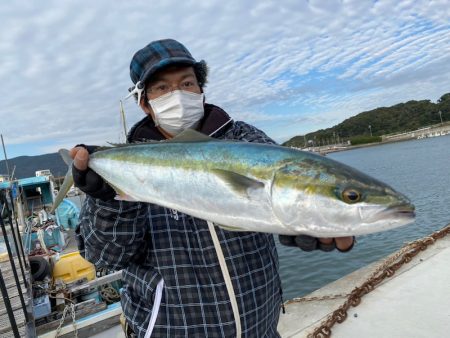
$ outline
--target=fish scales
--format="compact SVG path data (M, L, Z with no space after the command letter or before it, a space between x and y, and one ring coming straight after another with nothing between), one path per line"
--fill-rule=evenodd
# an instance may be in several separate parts
M273 176L274 168L280 166L287 156L269 150L262 154L260 145L256 144L230 143L225 149L222 142L198 142L184 143L174 143L142 145L131 148L117 148L94 154L90 161L90 167L102 176L115 187L132 199L159 204L198 217L231 227L239 227L246 223L246 230L255 231L275 232L283 226L274 216L271 210L270 191L270 181ZM248 194L240 194L228 186L226 180L214 173L217 169L238 174L264 183L264 189L252 192L251 198ZM283 233L292 233L286 229Z

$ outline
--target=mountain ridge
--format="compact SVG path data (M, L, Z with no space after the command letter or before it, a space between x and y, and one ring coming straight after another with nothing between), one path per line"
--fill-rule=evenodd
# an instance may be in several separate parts
M390 134L400 133L415 130L445 121L450 121L450 93L446 93L434 103L429 100L421 100L419 101L411 100L404 103L399 103L389 107L379 107L369 111L365 111L353 116L330 128L322 129L303 135L295 136L283 143L284 146L303 147L310 145L320 145L341 143L349 141L353 138L364 136L380 136Z
M67 166L62 159L59 153L48 153L48 154L29 156L25 155L16 157L8 160L8 165L10 173L14 172L14 178L23 178L35 176L35 172L39 170L49 169L54 177L64 176L67 171ZM1 159L0 164L0 175L7 175L6 161Z

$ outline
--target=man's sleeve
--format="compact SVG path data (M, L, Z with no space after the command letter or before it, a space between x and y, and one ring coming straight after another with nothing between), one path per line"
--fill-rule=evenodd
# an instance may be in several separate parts
M80 214L80 220L76 230L78 245L81 253L86 259L94 264L98 267L104 267L114 270L119 270L125 267L130 263L139 261L146 252L149 244L149 240L145 235L148 228L147 205L143 203L120 201L115 200L106 202L86 196Z

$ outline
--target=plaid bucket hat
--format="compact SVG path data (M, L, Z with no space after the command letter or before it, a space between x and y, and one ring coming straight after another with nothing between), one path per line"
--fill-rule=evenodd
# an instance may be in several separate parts
M158 71L167 66L175 64L181 64L193 66L198 80L201 87L206 83L207 71L207 66L204 60L197 62L185 46L176 40L170 39L164 39L151 42L145 47L136 52L133 57L130 64L130 75L131 79L135 85L129 89L130 95L134 95L139 103L145 83Z

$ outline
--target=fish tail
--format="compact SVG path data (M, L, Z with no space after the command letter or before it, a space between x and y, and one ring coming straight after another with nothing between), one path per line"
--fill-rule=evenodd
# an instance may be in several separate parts
M68 170L65 176L62 186L61 186L52 206L50 213L53 213L66 196L68 192L74 183L72 173L72 159L69 154L69 151L66 149L62 149L58 151L64 161L68 166Z

